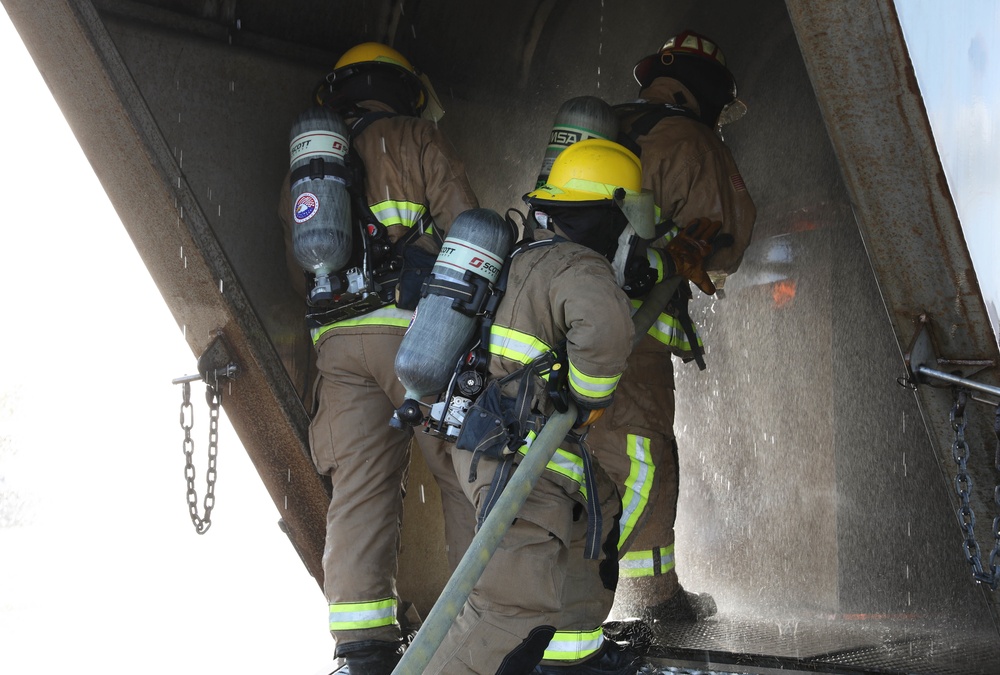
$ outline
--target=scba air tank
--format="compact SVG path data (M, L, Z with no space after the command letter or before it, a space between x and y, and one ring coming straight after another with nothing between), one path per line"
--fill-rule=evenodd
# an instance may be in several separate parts
M442 392L446 389L460 359L469 346L479 322L476 314L483 308L472 305L459 296L467 293L486 301L483 292L477 293L486 283L493 284L499 277L506 257L513 243L513 230L500 215L490 209L472 209L462 213L455 220L435 262L428 285L428 293L419 301L411 323L402 341L395 360L395 373L406 389L406 399L415 400ZM435 290L436 281L442 282ZM458 288L456 292L445 287Z
M619 121L610 105L601 98L593 96L582 96L567 100L560 106L553 123L540 172L535 187L541 187L547 180L556 157L568 146L578 141L593 138L615 141L619 131Z
M306 271L315 274L315 283L310 292L310 301L315 303L331 299L333 294L330 275L340 270L348 263L352 250L350 196L347 189L348 177L346 158L349 146L347 127L338 115L322 107L314 107L301 113L291 128L290 139L291 199L293 207L293 254L299 265Z

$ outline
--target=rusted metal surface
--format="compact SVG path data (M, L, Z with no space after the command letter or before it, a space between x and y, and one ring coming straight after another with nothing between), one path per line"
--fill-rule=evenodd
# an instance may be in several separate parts
M904 346L915 332L912 322L927 314L943 357L996 360L998 353L954 206L892 2L876 0L830 3L787 0L788 9L824 119L836 152L896 335ZM998 372L984 376L997 382Z
M977 367L976 379L992 386L1000 385L1000 355L972 265L893 3L889 0L858 0L842 3L819 3L806 0L785 1L839 163L900 350L905 351L925 327L938 362L992 364L985 368ZM944 475L953 477L955 469L951 448L954 433L947 422L953 396L949 389L921 385L915 394ZM978 462L968 468L975 482L975 504L983 514L991 514L996 477L990 463ZM981 414L971 408L970 428L976 444L990 448L992 412L979 405ZM995 608L1000 602L993 593L988 595ZM986 550L992 549L992 540L985 541Z

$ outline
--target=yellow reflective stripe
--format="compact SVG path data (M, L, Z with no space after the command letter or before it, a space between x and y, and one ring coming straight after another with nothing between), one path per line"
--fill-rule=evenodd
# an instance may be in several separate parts
M392 305L383 307L353 318L335 322L313 329L311 333L314 346L319 341L320 337L330 330L337 328L364 326L390 326L408 328L413 315L412 310L401 310Z
M355 630L394 625L396 621L396 600L391 598L368 602L334 603L329 604L330 620L329 630Z
M675 568L674 557L674 544L666 547L657 548L652 550L634 551L625 554L619 561L619 576L625 578L631 578L653 576L665 574Z
M609 377L603 377L587 375L577 368L571 361L569 367L569 383L572 390L585 400L599 401L610 397L614 392L622 373Z
M554 661L577 661L588 657L596 653L601 647L604 641L603 629L599 627L591 631L556 631L543 654L543 660Z
M558 448L551 459L545 469L566 477L578 484L581 495L585 498L587 494L583 459L577 454ZM526 455L531 444L538 434L532 429L525 438L525 444L517 451L522 455Z
M638 435L628 434L626 440L626 448L630 463L630 471L625 483L625 490L622 498L623 510L620 520L619 546L621 547L631 534L636 524L644 512L648 503L649 495L654 478L655 470L650 450L650 439Z
M417 223L427 210L423 204L415 202L388 200L371 205L372 212L381 223L386 226L400 225L411 227Z
M661 313L647 333L665 345L683 351L691 351L691 345L678 319L666 313ZM642 306L642 300L633 299L631 303L636 309ZM695 329L698 345L703 346L702 340Z
M563 190L576 190L594 193L607 196L608 198L612 198L618 186L608 184L576 177L572 177L562 186Z
M491 328L490 347L490 353L516 362L522 365L526 364L550 350L549 346L532 335L494 324Z
M656 283L663 281L665 265L663 255L657 249L647 248L647 259L651 268L655 270L657 275L656 279Z

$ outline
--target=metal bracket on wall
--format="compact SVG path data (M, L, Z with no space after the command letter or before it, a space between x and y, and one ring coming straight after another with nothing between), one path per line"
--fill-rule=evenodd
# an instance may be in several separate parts
M217 387L220 381L224 379L231 381L239 375L239 367L232 356L228 344L222 331L216 331L214 339L198 359L198 370L202 379L207 383Z
M995 397L1000 401L1000 388L975 381L971 378L985 370L997 366L993 359L949 359L938 357L929 328L930 320L927 315L922 314L917 319L918 328L904 357L908 372L907 377L899 380L899 384L915 389L921 385L940 387L959 387ZM996 402L973 397L977 400L996 406Z

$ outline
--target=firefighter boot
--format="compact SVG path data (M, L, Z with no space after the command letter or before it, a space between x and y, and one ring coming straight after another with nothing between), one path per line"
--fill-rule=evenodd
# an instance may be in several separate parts
M717 612L717 606L712 596L707 593L693 593L680 588L676 594L668 600L643 610L641 616L642 620L649 624L694 623L709 618Z
M377 641L372 640L344 644L337 649L337 656L344 658L347 664L336 671L336 675L390 675L401 657L402 653L401 643Z
M584 662L563 666L537 665L532 673L536 675L566 675L570 673L577 675L637 675L642 664L639 655L627 647L622 646L611 640L605 640L599 652Z

